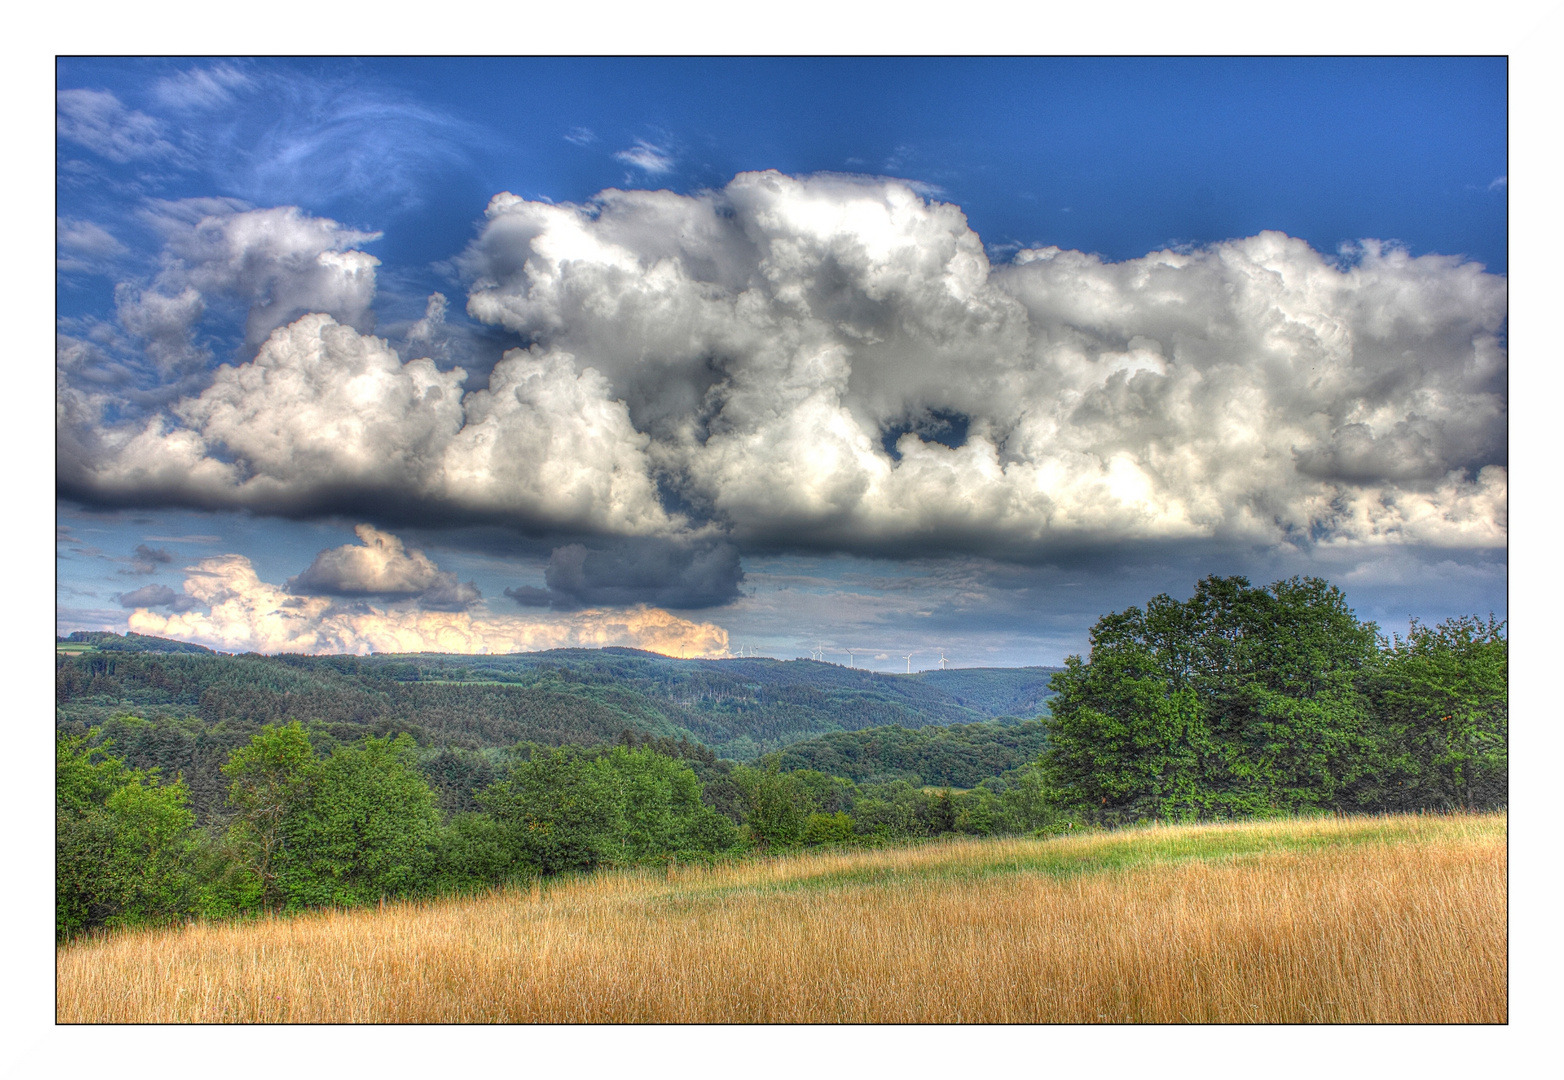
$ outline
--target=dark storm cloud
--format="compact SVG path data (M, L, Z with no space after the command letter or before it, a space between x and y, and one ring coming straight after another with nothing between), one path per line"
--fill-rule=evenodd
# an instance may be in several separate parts
M155 573L160 566L167 565L173 561L173 555L164 548L151 548L143 542L137 545L130 559L131 566L118 572L125 574L145 575Z
M115 599L122 607L128 609L165 607L174 612L190 611L199 606L199 602L189 595L177 592L167 585L151 584L127 593L117 595Z
M737 599L744 576L737 547L729 543L686 543L643 541L617 543L594 549L578 543L554 549L545 573L546 589L527 586L506 589L504 593L522 606L574 610L587 607L645 604L668 609L694 609L721 606Z

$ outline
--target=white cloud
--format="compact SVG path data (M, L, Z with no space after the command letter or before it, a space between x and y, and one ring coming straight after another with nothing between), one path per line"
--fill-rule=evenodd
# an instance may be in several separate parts
M961 550L1025 559L1117 541L1224 540L1243 544L1503 546L1507 537L1505 279L1451 257L1410 255L1370 240L1338 259L1277 233L1117 263L1054 248L1020 251L1009 265L993 265L958 207L929 201L900 181L750 172L716 193L608 191L588 206L554 205L501 194L461 265L471 280L468 313L531 341L496 365L487 388L461 392L462 373L398 359L384 342L314 314L275 331L253 363L220 370L211 386L148 426L74 435L62 418L61 488L112 500L159 499L297 513L390 497L442 520L488 520L524 527L652 537L703 528L752 545L895 553ZM681 514L664 510L658 485L678 496Z
M135 160L178 157L177 148L164 137L163 125L153 117L125 107L113 93L82 89L57 91L57 133L60 138L82 145L103 157L120 164Z
M217 108L233 101L237 92L254 88L257 80L233 64L220 63L207 67L195 67L158 80L152 86L153 95L166 107L183 110L204 110Z
M617 152L612 156L617 160L642 170L651 175L661 175L671 171L675 161L667 149L638 138L632 147Z
M327 218L313 217L292 206L238 211L202 200L190 210L180 204L160 203L151 213L166 234L165 266L157 284L159 292L191 287L204 296L230 295L249 306L245 329L247 347L256 348L271 331L301 315L319 311L364 331L372 329L376 258L354 248L379 238L381 234L352 229Z
M327 512L350 499L359 506L385 501L422 503L432 513L631 535L658 535L678 528L660 506L645 451L648 439L633 429L624 403L611 399L605 379L590 369L578 373L569 355L512 351L492 372L489 389L462 396L463 369L441 372L427 358L403 362L384 340L359 334L324 315L309 315L275 332L250 364L220 367L207 390L138 427L95 432L102 451L60 449L62 484L109 498L126 492L194 505L256 508L289 513ZM80 425L72 415L60 421L67 433Z
M410 596L430 588L441 574L437 565L418 549L408 551L398 537L361 523L354 530L361 543L322 551L304 572L289 581L290 588L301 593L348 595L359 594L378 594L392 596Z
M141 217L166 237L158 272L151 282L121 282L115 289L118 328L140 341L134 348L106 323L95 327L101 339L96 344L62 333L57 351L60 407L89 429L61 435L64 441L96 442L95 421L105 410L164 405L204 383L212 355L198 337L198 325L210 307L241 306L245 313L246 350L254 351L273 329L307 312L323 312L364 331L373 327L377 259L353 247L379 237L287 206L256 210L229 198L149 202ZM111 252L116 241L102 230L83 222L62 221L59 226L61 247Z
M681 657L718 656L727 653L727 633L715 624L691 622L655 608L639 607L621 611L593 610L562 616L532 618L430 610L356 603L348 607L327 596L299 596L260 580L249 560L238 554L205 559L188 569L184 587L191 609L163 614L141 607L128 616L132 632L192 641L232 651L334 653L408 652L503 653L565 647L631 646Z
M422 608L450 611L465 610L483 598L472 582L460 583L454 573L443 571L419 549L406 549L400 538L363 523L354 529L361 543L322 551L305 571L287 582L290 591L302 595L375 596L386 598L417 598Z
M626 397L639 424L657 437L649 452L740 535L841 544L1043 545L1063 539L1229 536L1265 541L1318 533L1337 540L1430 540L1461 535L1474 544L1503 544L1504 351L1505 279L1450 258L1418 258L1368 242L1345 271L1300 241L1272 233L1183 254L1164 252L1118 264L1055 249L1021 252L1010 266L993 267L957 207L925 201L903 184L846 177L792 178L765 173L740 175L722 193L608 192L590 207L548 206L499 195L467 262L475 277L469 312L593 363ZM968 440L957 448L902 434L896 462L880 440L937 409L969 418Z
M57 246L61 252L56 264L61 271L81 270L102 270L106 261L126 253L126 247L107 230L92 222L60 216L57 220Z

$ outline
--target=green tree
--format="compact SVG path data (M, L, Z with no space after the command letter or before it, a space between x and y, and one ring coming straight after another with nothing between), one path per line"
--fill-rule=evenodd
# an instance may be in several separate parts
M621 812L611 770L572 747L535 752L530 760L513 763L505 777L479 793L476 801L504 827L507 844L520 863L544 875L592 868L611 856L613 839L622 827L617 819Z
M803 839L805 822L812 808L803 785L795 774L782 772L774 764L762 769L745 766L735 768L731 777L742 793L745 820L752 843L762 851L780 850L798 845Z
M612 861L628 864L675 855L708 855L732 846L737 836L729 820L703 802L700 782L689 766L659 752L616 746L598 760L606 772L605 779L614 796L615 812L611 818L613 831L608 850Z
M428 879L440 822L433 792L418 769L415 743L404 733L393 738L367 737L360 746L339 747L310 769L295 813L283 823L287 854L279 878L291 906L353 905L416 892Z
M810 813L805 821L802 839L804 844L812 846L844 843L854 839L855 833L852 817L846 812L838 811L830 814L818 813Z
M466 892L528 879L536 874L536 869L522 861L506 824L487 813L464 812L453 815L436 836L432 879L434 891L444 893Z
M307 798L309 781L317 763L308 737L297 720L285 725L267 725L245 746L235 751L221 770L229 782L227 800L233 814L228 837L244 881L237 904L241 907L257 904L269 910L282 907L289 895L280 876L289 863L288 836Z
M101 748L90 748L88 736L57 738L56 797L56 932L60 937L99 927L129 926L171 919L191 911L194 897L194 864L197 837L183 782L161 783L155 772L131 769Z
M1507 641L1503 625L1490 615L1486 621L1472 616L1452 618L1432 628L1413 620L1407 638L1391 637L1371 684L1375 705L1387 726L1386 799L1402 805L1466 810L1507 806Z
M1376 657L1377 629L1356 619L1339 590L1320 579L1296 578L1259 589L1240 576L1199 581L1191 600L1181 603L1165 595L1099 620L1092 630L1089 663L1073 656L1054 680L1042 776L1079 814L1108 825L1148 818L1200 818L1275 813L1345 805L1377 760L1376 734L1361 683Z

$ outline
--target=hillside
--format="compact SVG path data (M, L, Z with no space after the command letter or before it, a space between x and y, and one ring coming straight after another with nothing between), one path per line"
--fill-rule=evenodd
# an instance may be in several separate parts
M1036 760L1046 741L1043 723L1031 720L1012 724L984 723L910 729L895 726L825 734L797 742L765 756L765 763L775 761L782 770L811 769L859 783L880 783L902 779L919 786L967 789Z
M826 732L893 726L908 729L994 721L1016 712L1011 706L1042 700L1051 670L1040 668L931 672L911 676L875 673L806 659L679 660L631 649L572 649L500 656L429 654L367 656L229 655L155 638L94 633L69 636L64 643L88 649L57 652L56 717L59 730L75 734L99 724L131 764L185 775L196 810L203 815L221 804L219 765L264 724L299 718L327 746L373 734L409 732L425 750L485 751L528 741L548 745L604 743L629 731L702 744L720 756L743 761Z
M523 883L474 895L226 923L210 922L87 938L58 951L58 1023L1170 1023L1503 1024L1507 1021L1506 818L1502 815L1422 815L1140 828L1055 838L956 839L914 848L816 850L766 859L616 870Z
M76 653L92 651L123 652L185 653L217 655L213 650L201 645L164 638L138 634L133 632L124 635L100 631L76 631L67 636L57 638L57 653Z

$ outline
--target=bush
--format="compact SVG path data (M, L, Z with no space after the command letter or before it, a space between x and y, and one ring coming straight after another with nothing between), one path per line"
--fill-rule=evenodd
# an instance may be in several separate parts
M88 748L89 736L57 738L56 799L56 933L63 937L94 929L173 920L194 910L197 837L186 790L179 780L164 785L154 772L131 769L101 748Z

